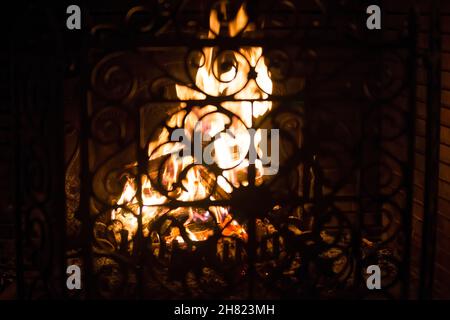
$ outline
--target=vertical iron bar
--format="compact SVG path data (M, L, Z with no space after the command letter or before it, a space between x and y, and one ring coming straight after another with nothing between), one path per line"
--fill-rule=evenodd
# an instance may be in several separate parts
M249 236L249 251L248 255L249 261L249 298L252 299L254 298L255 289L254 287L255 285L256 267L255 268L257 244L256 237L256 216L258 213L253 210L250 211L252 212L248 212L249 218L249 224L248 228ZM249 161L248 172L248 188L255 190L255 186L256 172L255 164ZM256 154L255 145L254 134L250 134L250 139L249 154ZM253 113L253 104L252 106L252 115Z
M140 110L137 106L136 109L132 111L135 112L135 123L136 129L135 133L136 153L138 164L138 170L136 180L137 186L136 195L139 205L139 211L137 219L138 225L137 232L134 241L136 242L134 243L136 262L136 276L137 282L136 287L136 291L137 298L143 298L143 266L144 263L143 258L143 237L142 214L143 207L142 194L142 184L141 177L146 174L145 170L146 166L145 163L147 160L147 154L144 149L142 149L140 145L141 125L140 114Z
M356 182L357 194L355 198L357 202L357 214L355 218L354 227L352 231L352 242L351 246L354 253L355 263L355 274L354 278L355 298L357 299L360 295L359 293L362 287L363 279L362 275L363 263L363 259L361 250L362 236L362 230L364 226L364 194L365 196L363 183L365 182L364 167L365 163L364 150L365 143L364 130L364 115L360 110L359 115L359 121L361 140L360 145L355 154L356 159L359 163L359 167L357 173L357 178Z
M48 14L56 17L51 26L55 29L55 62L56 66L55 71L57 78L54 82L53 95L55 111L52 112L53 132L55 135L54 144L55 160L53 170L55 174L53 185L54 191L53 195L55 200L54 208L54 212L50 212L55 222L52 226L57 230L52 230L53 234L58 243L55 244L55 250L57 255L55 261L56 264L55 269L57 273L55 281L56 290L52 293L62 298L67 297L66 276L66 234L66 217L65 168L65 146L64 123L65 108L63 91L64 89L64 51L63 34L58 27L58 24L64 21L64 16L60 12L61 6L51 7Z
M256 273L255 263L256 259L256 218L255 213L252 209L252 212L248 212L249 218L249 224L248 228L249 238L249 247L248 245L249 251L248 255L249 263L249 298L252 299L254 298L255 273ZM249 186L254 188L255 170L255 164L249 164L248 171L248 176Z
M416 134L416 108L417 64L417 14L415 10L411 8L408 17L408 37L409 43L408 54L408 68L407 81L409 81L408 112L407 126L408 130L407 137L408 138L407 161L404 178L406 195L406 201L405 210L403 216L403 228L405 235L405 251L403 259L402 278L403 285L402 288L402 298L408 298L410 293L410 278L412 234L412 218L414 195L414 187L415 154Z
M83 274L83 282L82 286L88 299L93 297L93 283L94 277L92 244L93 246L93 229L94 225L90 213L90 197L92 193L92 175L90 171L89 158L90 119L89 110L89 89L90 72L88 55L89 31L86 27L79 31L82 32L81 57L80 61L82 78L83 105L81 106L80 125L80 206L79 204L80 219L82 223L81 234L81 238L83 242L82 251L83 262L82 266ZM84 0L81 4L82 22L86 21L88 16L86 4Z
M424 211L422 241L421 272L421 276L419 296L422 299L431 299L432 295L434 272L434 265L436 246L436 234L438 203L439 167L440 127L441 85L441 46L440 23L440 0L433 0L430 16L429 47L427 58L427 110L426 133L425 168L424 201Z
M19 99L21 98L17 91L17 80L15 76L19 72L16 67L17 52L15 51L14 40L16 38L13 33L10 42L10 55L11 61L10 68L11 98L11 103L13 111L14 122L14 135L15 141L14 154L14 162L13 162L16 179L15 180L15 193L13 199L15 214L15 240L16 262L16 281L17 299L24 299L24 274L23 251L22 243L23 237L22 227L21 204L22 203L21 168L20 164L21 162L21 136L20 125L21 107Z

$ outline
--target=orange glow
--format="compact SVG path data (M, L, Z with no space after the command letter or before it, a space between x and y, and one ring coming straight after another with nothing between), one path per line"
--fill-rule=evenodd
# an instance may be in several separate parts
M207 47L202 50L203 55L195 77L196 88L192 88L176 83L176 95L181 100L205 100L209 96L230 95L230 100L240 100L236 101L221 102L220 106L238 116L230 119L217 111L218 107L211 104L186 111L186 104L180 104L180 110L172 115L166 123L170 128L183 127L187 137L191 137L196 130L212 138L218 133L221 138L213 141L215 162L223 171L223 176L217 176L217 185L228 195L234 189L247 184L246 171L249 165L245 153L235 152L240 147L247 151L251 143L247 129L251 128L255 119L267 113L272 107L272 103L266 100L272 92L272 82L262 56L262 48L258 47L240 48L234 52L227 52L227 58L233 60L226 70L221 70L215 48ZM207 170L201 166L193 166L187 172L182 182L183 187L177 186L180 173L195 161L190 155L181 158L170 155L182 149L182 144L178 142L171 142L167 129L163 129L160 135L149 144L148 150L149 160L155 160L163 156L169 156L163 168L162 183L167 190L172 190L170 197L179 201L194 201L204 199L219 200L220 195L211 194L211 183ZM129 232L129 240L137 233L137 215L142 214L142 222L144 227L157 217L162 214L157 205L163 205L171 200L154 189L148 176L141 177L143 207L139 209L139 202L136 196L137 190L135 179L129 177L117 203L119 207L111 212L111 218L120 221ZM223 236L236 236L246 241L247 235L245 230L225 207L210 207L207 211L198 213L192 208L185 208L185 213L188 217L184 223L189 238L194 241L205 240L212 234L212 230L199 230L193 227L199 220L212 218L218 226L223 228ZM234 20L228 24L228 35L233 37L243 31L250 31L253 27L249 22L243 5L238 11ZM216 9L211 11L210 18L210 30L207 38L216 38L221 28ZM176 239L180 243L184 242L178 229L173 228L169 236L164 240L170 242ZM262 183L262 164L256 161L257 183ZM222 131L227 127L233 133L234 138ZM258 130L255 139L256 145L261 138ZM260 101L239 101L246 99L257 99ZM248 78L248 74L255 74L254 78ZM205 115L200 125L199 119ZM144 229L144 237L149 233Z

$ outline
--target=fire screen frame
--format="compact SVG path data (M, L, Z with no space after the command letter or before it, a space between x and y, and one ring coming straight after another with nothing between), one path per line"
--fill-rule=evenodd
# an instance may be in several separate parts
M80 65L83 97L79 129L65 130L76 142L65 147L70 156L64 174L66 209L65 224L60 214L55 224L48 223L56 213L49 211L38 219L41 240L57 232L57 259L30 265L30 269L38 270L37 279L51 278L54 285L40 290L50 297L60 292L71 297L131 298L322 298L345 297L406 298L409 293L409 280L415 129L416 20L413 11L409 16L407 29L387 40L380 35L367 37L367 30L346 28L352 21L332 33L336 38L316 39L316 22L333 25L333 19L325 12L364 8L360 3L336 8L328 2L309 1L309 10L316 13L319 19L299 24L303 6L295 1L247 2L247 14L258 32L240 33L235 37L219 34L214 38L199 38L208 28L208 17L216 1L201 2L196 11L185 1L157 1L131 7L120 7L112 14L97 19L91 8L89 29L84 34ZM188 51L206 47L219 47L225 51L245 47L261 47L272 75L279 72L292 75L293 82L280 78L284 85L284 94L269 94L267 99L276 105L266 116L289 142L299 129L303 142L280 168L277 177L285 177L281 184L255 186L256 166L248 166L248 186L235 188L229 199L166 203L169 208L224 206L234 209L234 217L247 226L248 240L224 245L220 248L222 260L218 261L217 242L223 234L208 238L204 243L190 243L189 253L176 246L166 265L150 254L148 238L142 235L142 214L137 216L138 226L132 250L123 242L108 250L103 238L111 226L102 216L118 208L116 200L100 201L95 193L100 189L115 188L115 196L124 183L122 172L98 173L109 160L116 158L115 170L127 163L138 162L128 173L139 177L147 172L148 160L143 118L151 121L150 130L157 129L166 121L157 110L185 102L187 109L200 105L218 105L224 101L235 100L233 96L209 96L205 99L180 101L173 98L174 81L171 56L179 57L176 48ZM55 242L46 242L38 247L22 240L31 238L31 208L18 211L20 235L19 248L31 247L33 252L52 252ZM359 120L353 129L340 120L339 111L329 106L337 100L346 98L361 107L345 111L356 113ZM321 76L322 55L329 47L355 54L340 62L325 76ZM63 276L66 264L82 265L83 283L81 291L66 291ZM383 270L383 290L369 291L365 284L366 266L379 263ZM323 165L332 161L342 175L335 180ZM267 220L265 241L270 242L270 253L258 234L263 220ZM153 52L164 49L166 61L158 65ZM25 283L19 283L27 295L33 297L36 289ZM293 194L292 171L301 177ZM255 64L249 67L248 79L256 79ZM283 113L291 115L284 127L278 122ZM392 151L399 139L404 148L397 154ZM355 83L349 74L357 69L360 83ZM348 203L353 212L346 212L338 203ZM341 193L350 181L352 194ZM177 74L191 85L195 86L192 78ZM152 79L147 72L153 68L159 72ZM329 93L338 83L338 97ZM181 62L184 70L190 70L187 59ZM137 195L143 189L137 177ZM29 253L25 251L18 254L22 261ZM144 108L153 114L143 117ZM397 106L400 95L407 97ZM385 128L391 120L395 128ZM50 270L59 269L56 278ZM236 13L238 5L228 8ZM293 117L301 121L289 124ZM270 225L276 232L267 233ZM341 96L350 92L357 92L347 97Z

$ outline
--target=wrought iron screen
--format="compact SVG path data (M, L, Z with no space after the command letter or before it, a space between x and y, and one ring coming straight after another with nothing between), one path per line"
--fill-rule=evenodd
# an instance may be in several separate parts
M415 22L412 14L405 30L394 35L368 31L365 25L365 6L357 0L344 3L312 1L148 1L135 6L113 5L108 9L91 7L88 15L89 31L85 33L82 79L84 105L80 107L80 130L65 132L77 142L65 145L72 155L66 170L66 263L83 265L83 291L67 294L90 297L193 298L217 298L406 297L408 290L411 220L414 132L415 60ZM210 144L215 163L197 163L195 157L176 158L173 154L181 148L169 138L179 128L185 131L193 151L196 131L227 140L227 128L238 141L233 150L221 148L220 142ZM250 163L249 156L263 129L279 129L279 164L275 174L263 174L270 164ZM371 291L366 288L367 265L379 265L383 273L382 290ZM274 156L276 136L266 137ZM240 144L247 145L247 151L234 159ZM250 127L256 130L254 136L239 136Z

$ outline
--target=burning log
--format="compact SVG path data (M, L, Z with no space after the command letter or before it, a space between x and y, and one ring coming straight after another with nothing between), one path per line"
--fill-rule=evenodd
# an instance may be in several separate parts
M217 183L216 178L213 174L209 173L207 169L199 169L199 173L202 179L200 182L207 188L211 195L217 200L223 200L230 199L230 194L228 193ZM164 176L164 172L160 172L160 170L164 170L163 162L167 160L169 156L161 156L155 159L149 160L147 164L147 173L151 181L157 181ZM133 164L134 168L137 164ZM161 183L161 181L158 182Z

